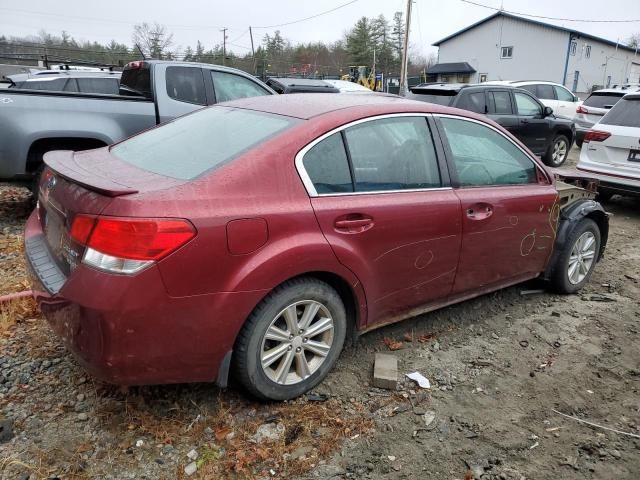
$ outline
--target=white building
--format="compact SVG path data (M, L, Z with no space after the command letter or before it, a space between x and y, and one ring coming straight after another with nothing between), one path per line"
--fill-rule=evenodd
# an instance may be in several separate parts
M490 16L434 43L439 48L438 63L427 70L433 81L452 82L480 82L492 80L543 80L561 83L576 93L588 93L596 86L605 87L623 83L640 82L640 56L635 49L604 39L568 28L556 26L498 11Z

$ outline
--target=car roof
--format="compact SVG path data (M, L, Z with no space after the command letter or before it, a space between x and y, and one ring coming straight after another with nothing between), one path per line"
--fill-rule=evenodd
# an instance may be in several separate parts
M327 94L321 95L310 93L301 93L293 95L263 96L246 98L225 102L221 106L242 108L307 120L337 111L347 111L360 112L363 117L377 115L396 113L449 113L487 121L486 117L467 111L420 101L406 99L395 95L374 92L371 96L354 93Z

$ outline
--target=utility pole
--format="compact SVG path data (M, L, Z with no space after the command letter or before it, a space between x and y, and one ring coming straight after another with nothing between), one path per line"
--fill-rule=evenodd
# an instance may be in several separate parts
M254 42L253 36L252 33L252 28L253 27L249 26L249 30L251 42L252 53L253 59L254 75L257 75L257 60L255 55Z
M221 30L223 34L223 52L222 65L224 66L226 62L226 38L227 38L226 34L227 28L222 28Z
M373 80L373 91L376 91L376 84L377 86L376 79L376 48L374 44L373 51L373 64L372 68Z
M400 96L404 96L408 89L408 80L407 76L408 62L408 43L409 33L411 22L411 16L412 0L407 0L407 9L405 25L405 33L403 45L403 50L401 70L400 87Z

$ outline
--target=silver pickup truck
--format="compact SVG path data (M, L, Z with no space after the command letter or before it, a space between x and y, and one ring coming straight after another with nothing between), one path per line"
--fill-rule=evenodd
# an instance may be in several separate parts
M109 145L141 131L208 105L237 98L276 94L268 86L242 71L215 65L183 62L149 60L133 62L127 65L122 73L119 95L76 93L21 89L4 89L0 91L0 180L28 180L38 173L45 153L52 150L84 150Z

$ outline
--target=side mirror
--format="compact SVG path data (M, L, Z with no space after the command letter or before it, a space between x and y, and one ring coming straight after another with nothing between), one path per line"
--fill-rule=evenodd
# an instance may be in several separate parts
M547 117L553 114L553 110L551 107L547 106L545 106L543 110L543 117Z

